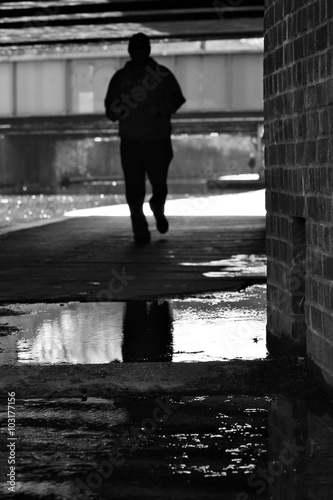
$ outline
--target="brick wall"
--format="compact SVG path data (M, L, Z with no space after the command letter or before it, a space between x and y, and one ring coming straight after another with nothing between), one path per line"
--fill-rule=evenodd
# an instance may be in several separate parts
M268 308L267 338L269 350L307 354L309 362L313 364L322 380L333 387L333 234L332 211L333 173L333 0L265 0L265 25L264 90L265 104L265 146L267 197Z
M260 475L267 485L266 491L267 497L276 500L293 500L304 499L327 500L332 498L333 478L332 474L333 460L333 422L331 404L318 397L313 397L312 401L299 395L295 398L279 398L272 402L268 416L268 462L265 475ZM260 498L254 495L250 498ZM258 477L259 470L255 469Z

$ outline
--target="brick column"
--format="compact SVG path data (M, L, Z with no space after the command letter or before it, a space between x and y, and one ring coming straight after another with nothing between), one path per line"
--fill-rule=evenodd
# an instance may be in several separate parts
M303 354L307 353L308 359L316 365L327 383L333 385L333 226L332 222L333 158L332 130L333 112L333 0L310 0L299 2L295 0L266 0L265 23L264 91L265 105L265 151L267 198L268 308L267 338L269 351L276 352Z

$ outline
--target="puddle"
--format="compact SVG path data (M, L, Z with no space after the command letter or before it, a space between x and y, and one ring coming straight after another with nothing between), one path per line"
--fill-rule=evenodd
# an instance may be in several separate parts
M186 266L220 267L220 271L208 271L202 274L207 277L234 277L237 273L237 276L244 276L251 277L266 276L267 258L265 255L243 254L236 254L227 259L207 261L208 262L184 262L179 265Z
M246 359L258 359L267 357L265 334L266 326L266 285L257 285L249 288L244 293L232 292L221 292L165 301L146 302L142 301L53 304L13 305L11 309L24 314L8 315L0 315L0 328L12 328L13 334L0 337L0 364L96 364L114 362L142 362L146 361L187 362L226 360L237 358Z

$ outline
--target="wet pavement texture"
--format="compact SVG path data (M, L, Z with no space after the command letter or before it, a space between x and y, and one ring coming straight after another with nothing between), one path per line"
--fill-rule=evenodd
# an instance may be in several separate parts
M4 500L14 496L8 489L8 457L15 453L16 499L162 499L166 498L248 500L327 500L333 496L333 406L319 394L307 376L304 359L296 358L276 360L267 355L264 339L265 315L265 220L263 216L193 216L197 207L193 205L192 215L170 216L170 233L162 236L152 229L153 243L140 249L132 245L129 218L117 215L77 217L48 225L1 235L0 343L1 437L0 495ZM9 432L7 393L15 395L16 428L12 436Z
M80 397L85 393L91 397L103 397L108 398L118 395L122 396L160 394L178 395L203 393L208 394L243 394L261 396L271 393L283 392L289 389L291 383L294 390L301 389L304 375L304 366L295 359L281 361L268 358L264 360L232 360L225 362L168 363L164 362L134 363L83 364L71 365L67 364L47 365L38 364L0 365L0 388L3 394L14 390L26 397L47 397L51 394L57 397Z
M0 303L27 303L83 301L115 301L142 300L223 290L238 291L250 285L267 282L262 267L262 258L265 252L265 217L198 217L169 217L170 229L166 235L157 234L153 217L148 217L152 232L152 243L139 248L133 244L129 217L116 216L111 217L89 217L73 218L44 226L0 235L1 254L0 273L1 280ZM237 255L247 255L248 263L253 267L256 260L249 261L250 256L259 256L258 267L251 273L239 273L239 269L231 272L234 262L219 262ZM213 275L205 273L220 273Z
M333 406L317 394L306 391L296 394L270 394L261 397L224 395L168 396L115 398L105 399L96 397L76 398L17 399L17 456L16 483L17 498L44 498L64 500L76 498L101 499L117 498L121 499L166 498L247 500L251 499L280 500L325 500L330 498L333 487ZM13 496L7 489L2 475L0 489L2 497L8 499Z
M267 354L265 338L266 320L266 285L255 285L242 292L218 292L190 297L176 298L169 301L152 301L45 304L20 304L0 309L0 364L59 364L127 362L167 362L220 361L237 358L242 359L256 359L265 358Z

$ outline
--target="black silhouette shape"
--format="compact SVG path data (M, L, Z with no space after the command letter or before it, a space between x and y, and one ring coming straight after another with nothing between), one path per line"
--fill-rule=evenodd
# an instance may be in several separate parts
M122 350L123 362L172 362L173 348L172 326L173 322L169 302L158 303L157 301L150 303L139 301L131 301L126 304L123 321L123 332L124 336Z
M128 50L131 58L122 69L118 70L111 79L105 100L106 116L113 121L119 121L119 133L121 140L120 149L121 161L125 179L126 199L130 209L134 240L138 243L148 243L151 238L146 218L143 212L143 206L145 195L145 185L146 173L152 186L152 196L149 203L156 220L156 227L161 234L168 232L169 224L163 212L168 191L167 182L168 169L173 156L171 140L171 116L186 101L175 77L169 69L159 64L150 57L150 38L141 33L137 33L129 41Z

